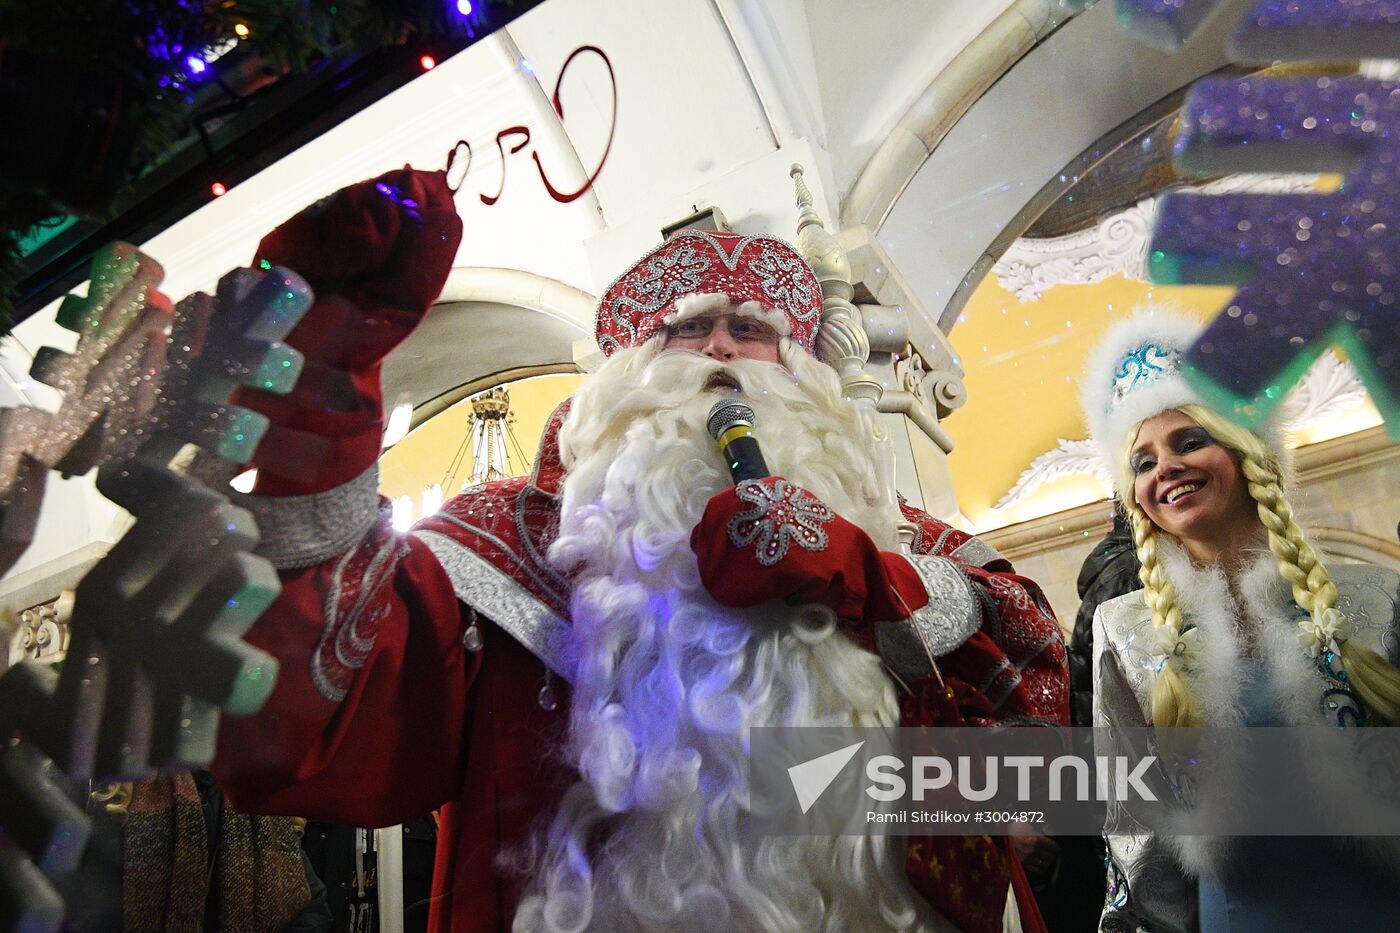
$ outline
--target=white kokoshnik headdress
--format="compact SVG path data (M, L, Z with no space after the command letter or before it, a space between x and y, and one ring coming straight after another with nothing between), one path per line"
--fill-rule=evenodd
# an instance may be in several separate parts
M1137 309L1130 317L1110 327L1097 347L1089 354L1087 371L1081 382L1081 402L1090 435L1116 483L1117 462L1128 435L1144 420L1184 405L1204 403L1182 374L1184 355L1203 330L1202 323L1176 312L1158 306Z
M1081 403L1089 433L1116 487L1118 478L1118 460L1129 435L1142 421L1185 405L1207 405L1184 376L1185 356L1207 325L1168 306L1151 305L1139 307L1127 318L1110 327L1088 358L1088 367L1081 381ZM1282 419L1277 417L1251 430L1276 454L1286 474L1289 464L1283 437Z

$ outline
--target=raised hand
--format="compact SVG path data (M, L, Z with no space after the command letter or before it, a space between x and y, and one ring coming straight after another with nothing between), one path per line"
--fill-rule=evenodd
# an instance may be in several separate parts
M405 168L346 188L300 212L261 241L257 261L293 268L315 289L317 301L287 340L306 356L306 371L295 389L283 398L256 391L241 392L235 400L272 420L269 438L253 460L259 471L255 493L274 496L303 495L328 490L358 477L376 461L381 446L383 405L380 370L383 359L415 329L441 291L459 245L462 228L443 172L427 173Z

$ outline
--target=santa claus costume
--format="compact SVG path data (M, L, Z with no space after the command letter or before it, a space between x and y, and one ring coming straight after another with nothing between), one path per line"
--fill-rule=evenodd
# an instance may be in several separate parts
M378 365L427 312L454 259L461 227L442 175L401 171L346 189L289 221L262 241L258 257L297 270L314 285L318 301L288 341L308 356L307 376L288 398L246 397L274 424L257 457L259 484L247 501L263 532L261 551L281 569L283 594L247 637L282 662L277 688L259 716L224 721L215 770L240 809L389 826L442 808L431 925L438 930L1002 929L1009 886L1027 930L1040 923L1023 876L1005 841L982 837L762 837L747 831L746 730L759 725L1068 723L1067 677L1061 632L1040 591L986 544L904 505L901 516L877 489L873 423L842 398L838 377L813 355L823 302L815 275L794 249L774 238L687 231L656 248L610 285L599 305L597 338L608 362L548 422L531 475L469 488L407 534L395 533L376 490L382 407ZM662 350L669 329L688 317L753 316L778 333L780 364ZM704 423L714 401L737 391L756 411L773 477L735 485ZM895 528L902 519L918 527L911 553L902 553Z

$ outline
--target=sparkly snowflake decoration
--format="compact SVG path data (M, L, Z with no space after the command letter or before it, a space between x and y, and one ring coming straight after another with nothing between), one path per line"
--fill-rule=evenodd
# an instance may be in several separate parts
M22 929L53 930L62 922L63 904L46 880L76 867L86 840L88 823L51 778L55 768L74 778L140 778L153 770L196 767L212 759L219 709L245 714L258 710L276 680L276 662L240 638L280 591L274 568L251 553L258 536L250 514L231 505L222 490L236 463L247 462L267 425L266 418L227 402L238 385L286 393L301 372L301 354L279 343L312 302L309 287L288 270L237 270L222 278L215 297L196 292L174 307L156 288L163 276L160 266L127 244L114 244L96 255L88 296L65 299L57 322L79 334L73 353L41 348L30 373L64 395L57 412L11 408L0 422L0 572L12 565L32 538L46 476L51 469L75 476L96 467L99 491L133 515L136 524L77 585L69 648L61 674L32 662L17 665L0 678L0 871L16 883L0 886L0 914Z
M1155 282L1237 284L1240 290L1187 354L1185 374L1211 404L1251 427L1269 418L1290 388L1329 345L1343 345L1395 438L1400 438L1400 122L1400 86L1356 76L1252 77L1212 78L1197 82L1185 103L1176 160L1180 170L1204 176L1240 172L1325 172L1342 176L1342 185L1332 192L1220 195L1173 192L1164 197L1149 255L1149 270ZM1400 0L1271 0L1253 5L1232 33L1228 47L1238 61L1339 60L1393 54L1400 45ZM1180 45L1213 13L1216 0L1117 0L1125 22L1148 39L1164 45Z

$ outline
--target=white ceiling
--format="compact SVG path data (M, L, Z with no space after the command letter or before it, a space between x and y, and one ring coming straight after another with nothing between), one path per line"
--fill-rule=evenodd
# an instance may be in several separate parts
M906 310L932 324L1003 227L1066 162L1118 122L1220 60L1216 38L1166 62L1112 28L1112 3L1102 2L1074 20L1052 0L550 0L192 213L140 247L166 267L165 292L176 299L195 289L209 289L225 271L250 261L259 237L300 208L345 185L403 165L442 168L456 140L469 141L474 157L456 199L466 229L456 271L508 270L513 293L568 294L573 324L587 318L578 308L660 237L660 228L701 208L718 206L738 231L794 235L789 165L802 162L819 211L834 230L858 180L889 206L864 232L895 262L886 273L905 283ZM70 345L73 337L52 324L54 305L19 326L2 362L18 392L29 351L43 344ZM596 168L596 185L567 204L549 195L544 178L561 191L576 191ZM512 303L486 289L471 296L486 306ZM936 125L946 136L919 139L905 130ZM602 58L589 50L569 57L585 45L601 50L612 64L616 94ZM557 85L564 116L550 102ZM453 380L434 372L434 387Z

